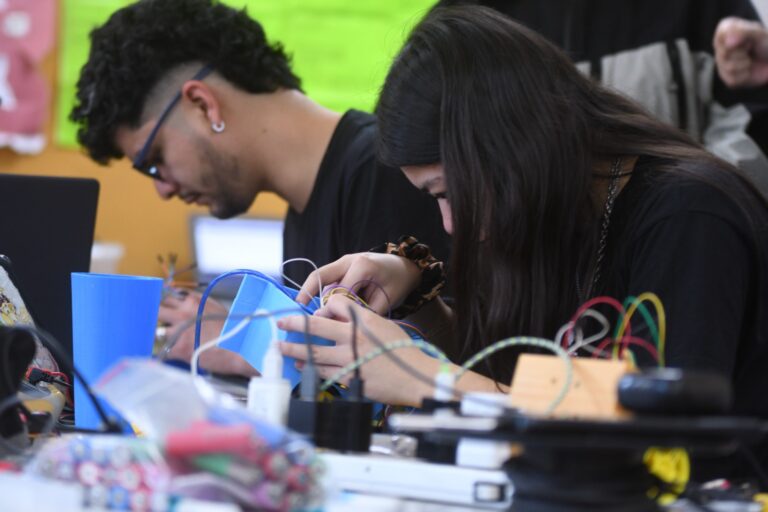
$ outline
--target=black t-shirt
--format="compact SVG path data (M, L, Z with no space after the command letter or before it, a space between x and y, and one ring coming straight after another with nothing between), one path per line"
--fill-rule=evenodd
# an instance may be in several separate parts
M443 228L437 200L413 187L401 170L380 165L375 158L376 128L375 116L352 110L343 115L333 135L323 159L307 206L301 214L290 208L285 220L283 249L285 260L298 257L308 258L320 266L331 262L346 254L365 251L385 242L395 242L401 235L412 235L430 247L434 256L441 261L449 261L449 238ZM311 270L307 264L295 263L286 266L285 273L301 285Z
M611 218L601 293L622 299L649 291L659 295L666 313L667 327L665 358L667 366L713 370L727 376L733 384L735 415L768 418L768 243L768 211L740 178L711 164L683 164L641 156L629 181L617 198ZM768 451L764 445L759 451L761 462L768 468ZM712 476L726 476L724 467L713 467ZM649 363L641 349L636 351L639 363ZM662 166L683 168L683 172L660 170ZM648 340L647 330L632 330ZM641 327L642 322L637 317L632 327ZM695 165L713 167L704 172ZM706 181L686 174L704 175Z

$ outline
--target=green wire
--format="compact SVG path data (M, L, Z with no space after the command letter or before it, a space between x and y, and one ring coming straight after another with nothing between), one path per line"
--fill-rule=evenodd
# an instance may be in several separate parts
M532 346L546 349L554 353L564 361L566 368L566 377L563 385L557 396L553 399L544 414L551 413L562 401L567 394L571 386L573 375L573 366L570 357L566 351L554 342L543 338L525 337L515 337L499 341L487 347L465 362L455 376L457 380L478 363L493 354L499 351L512 346Z
M365 354L342 368L321 384L320 390L325 391L336 382L366 363L388 352L402 348L416 347L432 353L444 364L450 364L450 361L443 351L434 345L423 340L413 339L407 339L390 342L383 346Z
M659 339L658 328L655 321L646 307L643 302L637 303L637 310L641 315L649 328L649 330L657 350L659 349ZM623 306L626 312L631 304L637 301L637 296L628 296L625 300ZM613 338L615 339L625 320L623 318L621 323L620 321L615 328Z
M573 376L573 368L571 360L566 351L551 341L542 338L524 337L516 337L499 341L484 349L464 363L455 376L456 381L465 373L480 361L501 350L513 346L531 346L544 348L554 353L564 361L566 368L566 377L563 385L557 396L553 399L545 412L547 414L553 411L562 401L571 387ZM390 342L385 345L370 352L345 366L321 384L320 390L325 391L333 384L359 367L386 353L400 348L417 347L432 353L444 364L450 364L450 360L439 348L423 340L408 339Z

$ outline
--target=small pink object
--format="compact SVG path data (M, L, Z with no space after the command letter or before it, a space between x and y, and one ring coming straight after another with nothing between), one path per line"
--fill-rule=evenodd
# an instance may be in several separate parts
M165 450L167 455L182 457L211 453L228 453L236 455L245 450L251 441L252 435L251 427L246 424L224 426L202 422L193 424L189 429L171 433L166 440Z

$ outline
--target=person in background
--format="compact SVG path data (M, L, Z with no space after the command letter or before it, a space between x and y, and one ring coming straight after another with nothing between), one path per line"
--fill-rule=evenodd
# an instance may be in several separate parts
M657 118L681 129L716 155L737 166L749 176L768 199L768 130L763 128L768 121L768 90L749 91L731 89L719 78L715 68L714 34L719 21L726 17L737 17L757 23L760 18L750 0L626 0L619 2L611 0L440 0L436 6L479 5L493 8L541 34L564 50L582 72L635 100Z
M564 54L543 37L489 8L457 7L435 10L413 30L388 73L377 108L380 130L380 156L387 164L400 167L415 186L433 195L440 204L446 229L453 237L451 268L456 308L436 307L432 320L452 326L464 360L497 341L518 335L552 339L582 303L605 295L621 300L648 292L658 295L666 312L666 346L659 346L667 366L716 372L733 383L733 415L767 418L768 356L768 203L736 167L713 155L681 131L648 115L639 105L582 75ZM345 297L334 297L310 319L310 332L335 341L334 347L314 347L320 376L329 377L352 361L352 339L363 356L385 343L407 338L398 325L376 314L386 312L385 296L397 303L417 289L430 290L435 283L427 255L392 243L385 252L348 255L318 270L323 281L347 285L369 279L379 284L358 290L376 312L361 308ZM360 367L368 398L387 403L417 405L434 391L429 383L444 365L415 347L396 351L397 356L428 379L422 382L386 357L377 357ZM460 392L507 390L520 351L509 349L495 354L454 384ZM278 322L283 329L303 331L303 317L288 317ZM284 342L283 353L306 361L306 348ZM717 464L709 468L718 477L734 476L741 468ZM657 364L649 351L632 350L640 367ZM316 275L310 275L303 288L309 295L316 291ZM768 460L768 447L764 442L758 456L764 465ZM359 320L356 338L349 327L355 313Z
M78 139L91 158L101 164L127 156L139 173L150 179L162 199L178 198L187 203L207 206L214 217L227 218L246 213L260 192L274 192L288 203L284 235L284 259L303 257L322 265L348 253L364 250L407 233L428 239L437 254L447 258L449 244L435 200L412 188L400 171L378 165L374 157L375 117L359 111L334 112L309 99L302 91L300 79L292 72L289 59L279 43L269 43L261 25L243 12L211 0L142 0L116 11L106 23L92 31L90 54L77 82L77 103L70 116L79 126ZM170 297L162 305L159 319L169 325L169 337L198 311L199 295L190 295L182 299ZM204 354L201 366L222 373L253 374L252 367L229 351L219 350ZM171 352L171 356L188 360L192 351L192 332L189 328ZM287 266L287 275L300 284L309 272L303 264ZM206 322L205 340L219 334L222 322ZM205 313L224 311L219 304Z
M749 88L765 86L768 82L768 32L762 24L751 20L730 17L722 20L718 25L713 42L719 75L725 84L733 88Z

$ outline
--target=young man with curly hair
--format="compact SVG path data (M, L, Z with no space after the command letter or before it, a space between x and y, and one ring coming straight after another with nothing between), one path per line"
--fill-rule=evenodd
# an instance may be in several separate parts
M93 160L102 164L125 156L132 160L135 169L152 179L159 195L166 200L177 197L186 202L207 206L214 217L229 218L246 212L261 191L272 191L289 203L284 235L284 258L307 257L321 266L345 254L363 251L406 234L427 241L441 259L447 256L448 244L436 202L413 188L399 170L378 166L374 156L375 121L372 115L352 110L342 114L328 110L305 96L280 44L269 44L261 25L244 12L227 7L214 0L142 0L115 12L107 22L91 33L92 47L77 85L77 103L70 116L79 126L78 139ZM182 300L168 299L161 310L161 320L174 326L197 311L195 296ZM251 373L251 368L228 353L208 356L207 367L224 372ZM172 354L187 359L192 352L188 337ZM303 268L293 268L288 276L301 283L306 275ZM211 327L210 337L220 325Z

